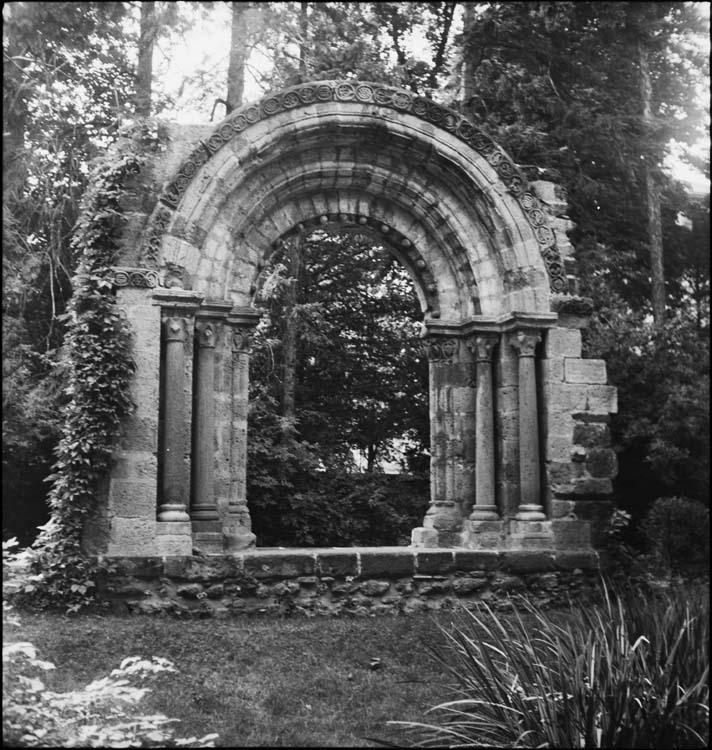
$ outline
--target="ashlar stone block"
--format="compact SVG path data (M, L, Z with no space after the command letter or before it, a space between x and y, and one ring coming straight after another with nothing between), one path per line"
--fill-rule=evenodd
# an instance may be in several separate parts
M595 359L585 359L567 358L564 360L565 380L569 383L596 384L605 384L607 380L605 360Z
M581 357L582 346L580 330L574 329L560 328L556 327L551 329L546 332L544 344L544 356L549 359L568 357L577 358Z

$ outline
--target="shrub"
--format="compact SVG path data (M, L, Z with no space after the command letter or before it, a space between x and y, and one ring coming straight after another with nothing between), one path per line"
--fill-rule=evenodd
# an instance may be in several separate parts
M502 619L486 605L482 614L466 613L461 624L446 633L446 646L432 649L456 683L453 699L432 708L435 723L389 722L407 731L416 746L585 747L589 748L668 747L706 747L709 737L709 594L691 597L687 591L655 596L639 594L624 601L618 595L611 597L606 589L604 604L577 608L566 614L546 613L524 603L525 616Z
M666 497L658 499L653 503L641 524L641 530L654 565L664 572L676 574L693 573L709 570L710 557L710 542L709 509L699 502L682 497Z
M65 692L49 691L39 675L55 668L52 663L38 658L36 648L29 642L3 643L3 744L7 746L44 747L213 747L216 733L199 738L174 738L172 724L178 721L159 714L144 715L138 712L137 705L150 690L133 684L136 680L143 682L158 674L176 671L169 661L155 657L145 660L134 656L126 659L109 676L94 681L81 689Z

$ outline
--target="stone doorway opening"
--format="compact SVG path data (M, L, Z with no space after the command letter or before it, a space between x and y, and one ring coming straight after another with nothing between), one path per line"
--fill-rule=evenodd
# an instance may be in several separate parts
M340 216L333 220L311 217L280 238L257 280L254 305L266 311L256 329L250 364L250 414L248 435L247 496L257 546L325 547L409 545L411 530L420 523L427 508L429 491L428 367L421 336L425 296L418 288L424 262L401 246L404 240L384 224L363 216ZM288 459L276 463L276 455Z

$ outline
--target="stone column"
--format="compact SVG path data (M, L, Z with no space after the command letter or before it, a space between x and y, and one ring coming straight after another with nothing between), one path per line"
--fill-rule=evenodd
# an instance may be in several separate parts
M236 551L255 546L256 538L251 531L251 521L247 504L246 489L247 443L247 422L249 387L249 360L254 328L259 318L259 313L251 311L234 311L227 320L232 329L232 411L230 449L230 496L227 516L223 523L223 539L225 550Z
M165 347L164 370L164 400L162 456L162 502L159 508L158 520L170 522L186 522L190 520L184 501L187 478L185 468L184 454L185 450L185 397L184 392L186 321L185 317L169 317L164 319L163 324Z
M474 447L467 438L467 423L471 421L474 428L474 390L470 370L469 353L461 351L461 341L457 336L429 336L427 346L430 374L431 500L421 528L413 530L412 543L416 546L459 546L465 505L473 500L474 490L472 479L474 471Z
M196 359L193 446L193 471L191 516L194 532L219 533L221 528L214 492L215 433L214 404L214 363L217 321L203 319L196 322Z
M547 520L540 499L540 460L535 355L535 346L542 339L539 331L527 330L520 330L509 339L518 356L519 446L519 465L520 495L519 510L514 519L522 521L540 521Z
M476 458L475 504L469 518L474 521L494 521L499 520L495 499L495 446L494 423L494 404L492 374L492 352L499 338L492 334L482 334L475 337L471 343L475 356L476 372Z

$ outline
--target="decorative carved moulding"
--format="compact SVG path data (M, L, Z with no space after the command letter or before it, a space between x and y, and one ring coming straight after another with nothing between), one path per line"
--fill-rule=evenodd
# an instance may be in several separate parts
M174 288L158 288L153 291L152 298L152 304L160 306L164 315L169 316L176 315L193 316L199 307L204 296L193 291Z
M162 285L158 271L154 269L133 267L117 267L112 267L112 283L117 287L156 288Z
M489 136L458 112L402 89L370 82L346 81L319 81L302 84L241 107L219 124L210 136L199 144L183 163L174 179L164 189L159 199L159 206L152 217L144 240L142 259L148 262L156 262L160 248L160 241L171 217L171 212L160 208L175 210L187 188L203 166L214 154L251 125L297 107L314 103L334 101L359 105L376 105L409 114L445 130L483 156L494 170L511 195L516 199L532 229L547 269L552 293L566 293L568 282L553 231L548 224L548 219L542 205L530 190L527 180L513 162Z
M423 324L424 331L422 335L427 338L431 337L444 336L470 339L479 335L483 336L508 333L516 331L532 331L537 333L545 329L556 327L559 316L555 313L532 313L516 312L496 317L476 316L461 322L455 322L440 320L426 319Z
M178 341L182 342L184 340L186 331L186 323L183 317L168 317L163 320L164 333L166 341Z
M458 357L460 349L460 339L456 337L440 336L428 336L423 345L425 354L430 362L445 363L449 363L455 361Z
M195 337L199 348L209 348L214 349L216 345L217 330L215 324L209 320L203 320L196 323L195 330Z
M232 349L232 355L235 360L242 354L250 354L253 342L254 332L262 313L258 309L247 307L233 307L226 320L226 324L231 327L232 331L231 345Z

